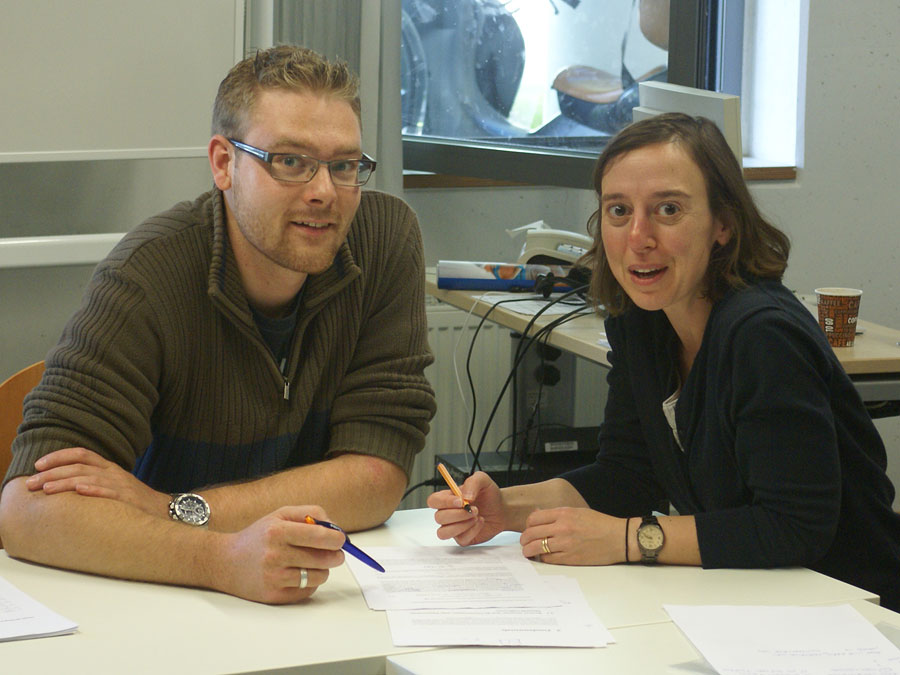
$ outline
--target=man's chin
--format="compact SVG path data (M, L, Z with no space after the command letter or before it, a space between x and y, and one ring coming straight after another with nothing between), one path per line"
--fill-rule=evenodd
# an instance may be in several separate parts
M329 258L311 258L293 260L282 262L281 266L294 272L310 275L316 275L321 274L328 270L333 264L336 253Z

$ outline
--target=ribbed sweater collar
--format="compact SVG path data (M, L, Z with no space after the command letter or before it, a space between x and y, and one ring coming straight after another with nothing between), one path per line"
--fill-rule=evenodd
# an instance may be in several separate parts
M208 279L208 292L211 298L222 307L237 321L249 327L255 325L236 262L228 240L223 192L216 188L212 192L209 206L212 223L212 234L210 264ZM321 305L340 291L359 276L361 272L346 241L339 249L332 265L321 274L309 276L304 285L304 309L309 310Z

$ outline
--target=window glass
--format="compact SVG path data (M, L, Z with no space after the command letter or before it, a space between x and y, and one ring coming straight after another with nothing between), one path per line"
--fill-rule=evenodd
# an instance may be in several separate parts
M631 109L638 103L637 82L645 79L666 80L670 0L402 0L402 122L404 135L583 152L595 156L606 140L631 120Z

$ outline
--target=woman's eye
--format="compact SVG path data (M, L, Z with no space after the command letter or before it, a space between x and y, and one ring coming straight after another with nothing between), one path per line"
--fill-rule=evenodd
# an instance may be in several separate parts
M620 218L625 216L627 212L624 206L620 205L613 205L608 208L609 215L615 218Z
M664 216L672 216L677 214L679 210L677 205L673 203L665 203L660 206L658 210L659 213Z

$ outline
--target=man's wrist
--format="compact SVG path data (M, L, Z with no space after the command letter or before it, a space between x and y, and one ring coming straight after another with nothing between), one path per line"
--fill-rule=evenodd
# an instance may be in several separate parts
M171 519L194 527L206 527L210 517L210 507L204 497L196 493L178 493L173 495L168 506L168 514Z

